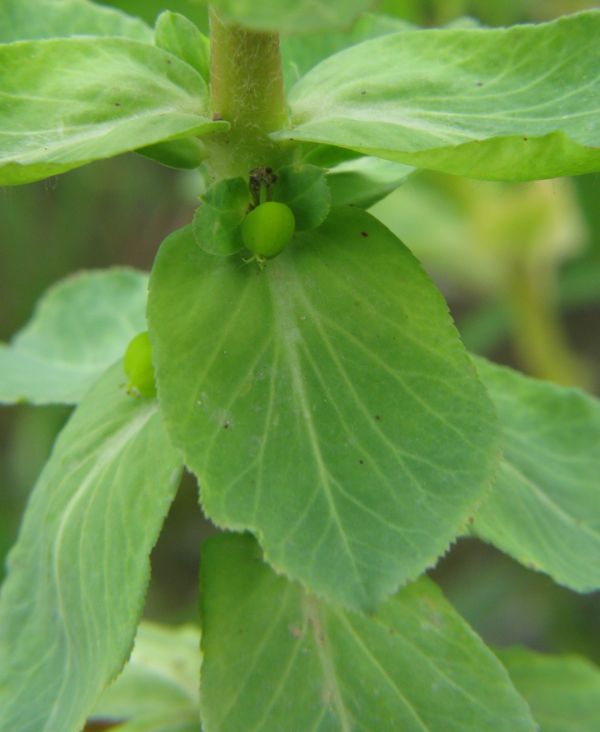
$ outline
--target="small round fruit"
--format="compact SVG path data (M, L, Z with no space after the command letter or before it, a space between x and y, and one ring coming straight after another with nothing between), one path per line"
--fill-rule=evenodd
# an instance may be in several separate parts
M156 390L152 360L152 352L148 332L146 331L135 336L130 342L126 350L124 358L124 370L129 379L129 389L133 389L143 396L152 397L156 396Z
M283 203L269 201L259 205L248 214L243 221L241 227L242 238L246 247L260 258L272 258L279 254L291 240L295 229L295 220L291 209Z

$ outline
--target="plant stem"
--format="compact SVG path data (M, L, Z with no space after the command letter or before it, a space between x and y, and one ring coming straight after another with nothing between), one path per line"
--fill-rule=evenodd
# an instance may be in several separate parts
M210 144L210 163L215 177L247 176L251 169L262 166L277 166L283 149L269 139L268 134L287 125L288 119L284 90L279 38L277 34L250 31L240 27L223 22L212 8L210 14L211 50L211 100L213 116L228 121L232 127L228 132L218 136Z

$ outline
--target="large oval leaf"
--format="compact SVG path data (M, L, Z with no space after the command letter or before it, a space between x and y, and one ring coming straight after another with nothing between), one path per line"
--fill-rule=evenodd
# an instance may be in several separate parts
M261 270L235 256L226 259L211 257L196 247L189 227L174 234L162 245L150 278L149 315L161 407L174 440L183 448L186 462L200 479L203 504L209 516L221 526L256 531L273 565L331 599L350 606L370 606L433 563L459 531L469 509L474 506L489 483L496 460L494 415L447 314L446 303L407 249L392 234L364 211L338 209L320 229L297 236L287 250Z
M78 402L104 371L122 356L129 341L137 333L146 329L145 312L147 289L147 274L124 268L104 271L79 273L58 283L47 291L38 303L33 317L8 345L0 343L0 403L30 402L34 404L64 403L71 404Z
M114 9L102 7L88 0L2 0L0 7L0 44L14 41L87 35L92 36L111 36L124 37L151 43L153 35L150 27L140 20Z
M60 173L95 160L109 157L162 141L206 133L227 123L213 122L206 116L207 90L203 79L192 67L161 49L126 39L106 38L70 38L54 40L27 41L0 46L0 185L22 184Z
M338 732L531 732L535 729L526 705L511 685L507 674L493 654L448 604L433 583L425 579L405 589L367 616L341 610L303 592L300 586L274 574L262 561L257 546L249 536L221 535L203 545L201 602L204 658L201 674L201 702L205 732L272 732L280 730Z
M17 542L9 557L8 574L0 595L0 703L2 732L79 732L96 699L123 666L131 650L149 576L149 556L179 482L180 459L166 436L155 400L135 398L126 394L121 364L115 365L87 395L61 434L33 492Z
M600 589L600 503L598 493L600 478L600 401L579 390L562 387L523 376L517 372L477 359L478 369L496 408L504 434L503 455L495 487L476 516L472 529L481 538L493 544L527 566L547 573L558 582L581 592Z
M600 35L600 12L591 11L539 26L517 26L509 29L431 30L387 35L363 43L335 55L315 67L290 90L293 129L277 133L277 137L342 146L411 165L484 179L521 180L576 174L600 169L600 116L596 107L600 91L600 62L597 39Z

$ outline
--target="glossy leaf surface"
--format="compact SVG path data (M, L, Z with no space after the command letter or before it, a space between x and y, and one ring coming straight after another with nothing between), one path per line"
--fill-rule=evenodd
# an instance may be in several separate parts
M296 235L288 247L262 270L238 257L214 258L197 249L188 227L172 235L161 247L150 281L149 321L161 408L175 443L183 449L186 463L199 477L203 507L217 525L256 531L272 564L330 599L355 607L369 607L435 562L458 532L491 480L497 456L495 418L448 315L445 302L408 250L371 216L359 210L340 209L320 229Z
M293 129L276 134L280 138L337 145L411 165L478 178L504 180L524 180L582 173L600 169L600 116L597 103L600 96L600 60L596 40L600 34L600 12L590 11L541 25L530 25L494 30L429 30L387 35L359 44L320 63L296 84L290 92Z
M483 643L449 605L434 584L425 578L399 592L370 615L355 614L322 602L302 591L299 585L277 576L262 562L257 545L249 536L223 535L209 540L203 547L201 605L204 658L201 677L201 704L205 732L271 732L275 730L319 730L323 732L484 732L522 732L535 730L525 703L514 690L503 667Z
M515 686L528 702L536 721L540 726L540 732L598 732L600 728L600 669L585 658L573 656L553 656L536 653L525 649L517 648L500 651L498 655L508 671Z
M106 38L70 38L0 45L0 185L22 184L60 173L98 159L106 158L159 142L181 137L205 134L226 124L212 121L206 117L207 90L205 82L195 70L169 53L155 47L124 39Z
M131 650L149 578L149 557L178 484L181 464L164 431L156 400L128 397L123 386L122 367L118 363L91 390L63 430L33 492L17 542L9 557L8 574L0 595L0 731L5 732L79 732L102 691L121 669Z
M87 272L72 276L54 285L40 300L30 321L8 344L0 344L0 403L6 404L24 401L36 404L63 403L71 404L78 402L106 368L122 357L131 338L145 328L145 311L147 292L147 274L132 270L114 269L105 271Z
M108 36L123 37L150 43L152 39L152 31L146 24L117 10L103 7L87 0L3 0L0 4L0 43L8 43L16 41L88 35L93 36Z
M600 503L598 495L600 480L600 402L582 391L557 386L527 377L477 358L477 367L496 408L504 435L503 458L494 489L477 514L472 528L475 533L527 566L547 573L558 582L579 591L588 591L600 588Z
M328 30L347 26L362 12L368 9L371 4L370 0L262 0L258 3L253 0L210 0L210 4L219 11L224 19L253 29L289 33L300 33L312 31Z

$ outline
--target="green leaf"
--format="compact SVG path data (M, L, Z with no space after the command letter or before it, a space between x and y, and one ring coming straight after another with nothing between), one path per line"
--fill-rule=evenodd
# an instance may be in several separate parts
M524 649L516 648L500 651L498 655L508 671L515 686L528 702L535 718L540 726L540 732L598 732L600 728L600 669L584 658L573 656L547 656Z
M578 591L590 591L600 588L600 503L598 499L598 478L600 474L600 401L578 390L557 386L523 376L512 370L494 365L481 359L476 359L477 368L496 408L504 434L504 453L494 490L476 515L472 529L479 537L493 544L527 566L545 572L558 582Z
M127 269L113 269L105 271L81 273L63 280L47 291L38 304L32 318L8 345L0 344L0 402L5 404L26 401L36 404L63 403L71 404L78 402L103 372L118 359L122 357L128 343L135 334L145 329L145 311L147 292L147 274Z
M159 142L188 136L206 134L223 126L224 122L213 122L206 117L207 94L206 84L200 75L188 65L163 50L124 39L104 38L70 39L23 42L0 46L0 185L22 184L60 173L95 160L109 157Z
M338 32L332 31L307 35L284 36L281 40L281 51L286 88L290 86L297 81L319 62L339 51L368 39L394 32L405 30L410 30L415 27L398 18L382 14L363 13L350 28Z
M128 396L123 385L122 365L118 363L91 390L63 430L32 494L17 543L9 556L8 575L0 596L0 705L3 715L3 732L78 732L102 691L121 669L131 650L149 576L149 556L178 485L181 461L164 432L156 401Z
M199 716L199 703L200 635L198 629L192 626L173 628L143 621L137 632L133 652L121 675L103 694L92 715L92 719L110 722L125 720L138 723L153 721L156 727L166 719L196 721L197 732Z
M600 91L600 62L596 40L600 34L600 12L590 11L541 25L527 25L495 30L429 30L387 35L359 44L322 62L297 83L290 92L293 129L275 133L275 137L341 146L415 166L483 179L522 180L577 174L600 169L600 128L597 101Z
M262 0L258 3L254 0L210 0L211 6L218 10L223 19L235 23L257 30L287 33L303 33L345 27L372 4L371 0Z
M0 7L0 44L16 41L75 36L117 36L152 43L152 30L146 24L119 11L99 6L87 0L2 0Z
M495 416L451 323L444 300L407 249L367 213L349 208L335 211L320 229L296 235L288 247L262 270L238 257L213 258L196 247L189 227L176 232L162 244L150 281L149 322L161 409L175 443L183 449L186 463L200 479L203 507L219 526L256 531L272 565L329 599L352 607L370 607L431 565L447 547L490 482L497 458Z
M436 586L426 578L408 587L369 615L355 614L325 603L302 591L300 586L274 574L260 559L258 547L249 536L222 535L208 540L203 546L201 573L201 598L203 662L201 677L201 708L206 732L301 730L401 732L518 732L535 730L526 705L513 688L504 669L491 652L443 598Z
M201 141L195 138L183 138L153 145L142 148L136 150L136 152L164 165L171 168L188 170L198 168L206 157L206 151L205 147Z
M240 177L231 179L224 179L210 186L201 199L201 204L195 214L193 224L194 237L199 247L210 254L220 256L228 256L240 250L243 246L240 226L248 211L251 199L248 181Z
M285 203L290 207L294 215L297 231L303 231L313 229L323 223L329 212L331 204L331 195L325 175L319 167L312 165L301 165L299 166L286 166L277 171L277 180L273 188L273 200Z
M374 157L361 157L356 159L343 162L328 171L327 180L330 190L334 206L354 205L366 208L373 205L397 188L414 172L414 168Z
M196 25L182 15L168 11L164 11L157 20L155 31L155 45L173 54L193 67L208 84L209 78L209 39L199 31Z

